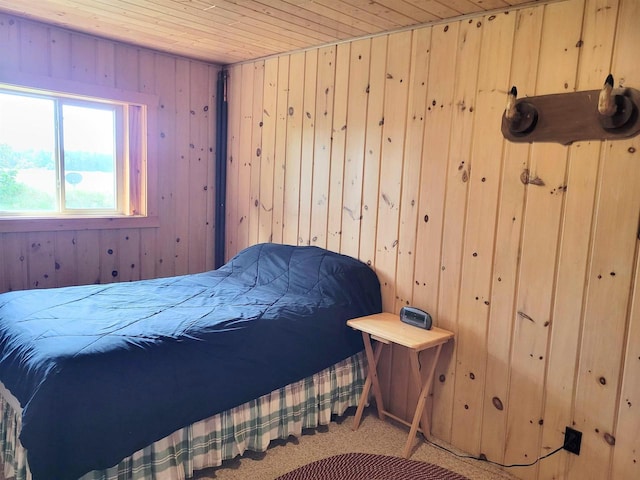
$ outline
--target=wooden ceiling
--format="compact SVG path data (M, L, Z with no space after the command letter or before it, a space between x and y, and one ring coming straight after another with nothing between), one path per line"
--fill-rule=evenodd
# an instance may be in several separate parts
M230 64L403 28L480 12L537 2L537 0L0 0L0 11L111 39L220 64Z

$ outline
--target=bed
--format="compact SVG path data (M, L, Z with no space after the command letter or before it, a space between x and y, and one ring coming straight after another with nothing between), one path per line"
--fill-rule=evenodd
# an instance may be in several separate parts
M364 380L361 335L345 326L348 319L381 311L380 285L374 272L359 260L315 247L298 247L266 243L246 248L217 271L136 282L11 292L0 295L0 379L3 391L0 439L6 474L37 480L91 478L163 478L187 478L194 470L217 465L247 449L265 450L269 437L284 438L302 428L327 421L327 416L356 403Z

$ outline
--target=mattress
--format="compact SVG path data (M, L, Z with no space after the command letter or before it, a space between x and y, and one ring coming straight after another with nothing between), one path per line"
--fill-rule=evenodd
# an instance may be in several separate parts
M0 380L19 402L22 410L20 441L26 450L33 479L76 479L89 471L111 467L123 458L185 426L231 408L310 375L362 350L361 336L347 327L345 320L381 311L380 287L375 272L358 260L315 247L259 244L242 251L220 269L199 274L134 282L11 292L0 295Z

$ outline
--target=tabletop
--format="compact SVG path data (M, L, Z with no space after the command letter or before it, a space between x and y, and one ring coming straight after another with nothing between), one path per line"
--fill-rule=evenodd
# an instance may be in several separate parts
M407 324L401 321L398 315L387 312L356 318L347 321L347 325L353 328L369 334L374 337L419 351L444 343L454 337L454 333L437 327L433 327L429 330Z

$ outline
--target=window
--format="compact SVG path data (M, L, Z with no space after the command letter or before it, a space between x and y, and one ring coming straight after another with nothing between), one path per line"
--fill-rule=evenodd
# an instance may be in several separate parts
M0 85L0 217L128 216L145 214L144 184L145 174L144 170L146 149L143 132L145 127L146 109L144 105L86 97L48 93L36 90L5 87Z

